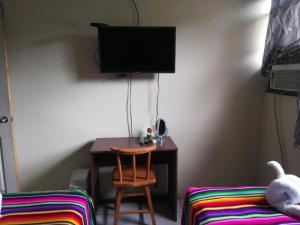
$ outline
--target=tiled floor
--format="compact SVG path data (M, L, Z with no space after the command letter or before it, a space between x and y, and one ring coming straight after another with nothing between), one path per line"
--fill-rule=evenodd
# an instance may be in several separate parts
M157 225L179 225L181 220L182 202L181 198L177 202L177 222L172 221L168 217L169 213L169 207L167 202L161 201L154 201L154 205L156 220ZM113 220L114 206L112 202L108 204L103 204L99 206L97 211L96 218L97 225L113 225ZM138 214L126 215L121 215L119 219L119 225L151 225L151 218L148 213L139 215ZM145 208L144 204L132 203L122 203L121 210L129 210Z

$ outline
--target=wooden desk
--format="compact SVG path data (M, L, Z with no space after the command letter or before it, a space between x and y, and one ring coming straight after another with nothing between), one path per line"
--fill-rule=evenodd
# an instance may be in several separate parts
M116 166L116 160L115 153L111 152L110 149L113 146L118 146L139 147L138 138L97 138L94 142L90 150L90 153L92 157L91 176L91 193L96 206L97 192L98 189L97 184L98 184L99 168L101 167ZM171 210L171 214L172 220L177 221L177 155L178 149L171 138L172 137L167 137L165 142L162 147L158 146L157 149L152 152L152 157L151 164L167 164L168 168L168 193L167 198L169 202ZM99 186L101 183L99 180Z

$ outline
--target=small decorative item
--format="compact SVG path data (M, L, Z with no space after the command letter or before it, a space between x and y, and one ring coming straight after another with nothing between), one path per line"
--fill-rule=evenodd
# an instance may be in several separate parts
M143 133L140 137L140 144L152 144L154 143L152 137L152 130L151 128L147 128L146 137Z
M152 144L153 143L152 138L152 129L151 128L147 128L147 133L145 138L144 139L145 144Z
M164 120L162 119L158 119L154 125L153 124L153 128L155 139L156 139L158 144L161 146L162 146L165 138L168 134L168 129Z

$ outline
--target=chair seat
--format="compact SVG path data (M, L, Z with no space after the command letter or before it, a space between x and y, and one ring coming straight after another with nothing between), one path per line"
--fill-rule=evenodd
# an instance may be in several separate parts
M133 181L133 175L132 168L130 167L122 167L122 175L123 180L121 182L120 180L119 173L117 169L118 168L114 168L113 173L113 184L117 186L126 186L137 187L142 186L151 185L156 183L156 178L154 173L152 169L150 169L149 178L150 179L146 179L146 168L142 167L136 167L136 181Z

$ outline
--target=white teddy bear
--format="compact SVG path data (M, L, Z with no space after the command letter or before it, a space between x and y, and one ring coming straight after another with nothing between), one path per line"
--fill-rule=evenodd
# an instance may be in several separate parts
M274 161L271 161L266 164L274 168L278 178L271 182L267 189L266 197L269 204L275 208L283 213L300 218L300 178L294 175L285 174L284 170L278 162Z

